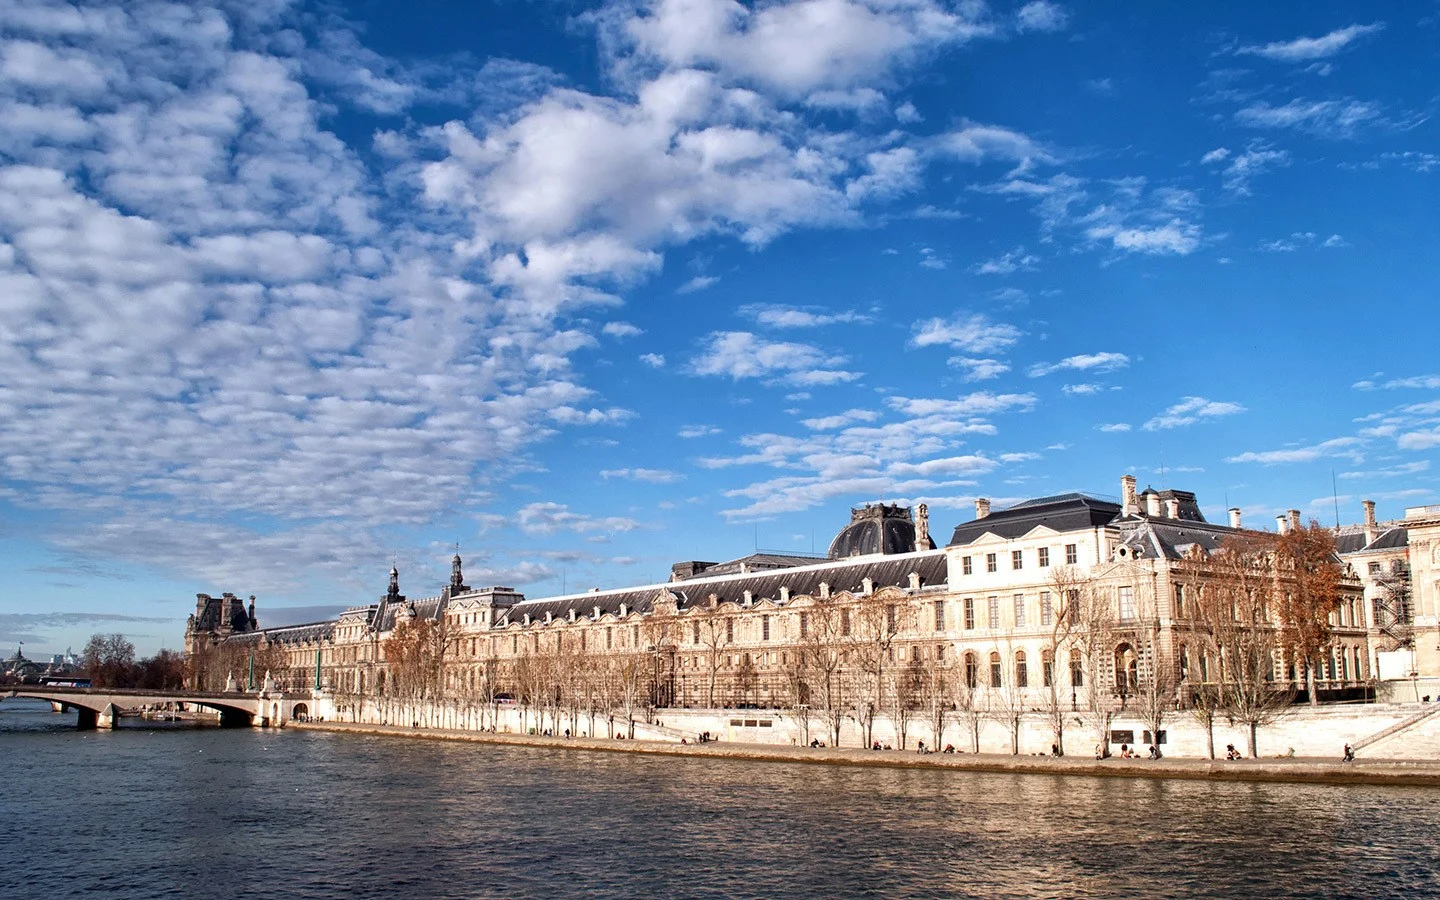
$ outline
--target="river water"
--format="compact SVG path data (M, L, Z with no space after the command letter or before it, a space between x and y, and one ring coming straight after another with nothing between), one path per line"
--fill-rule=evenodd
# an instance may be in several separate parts
M466 744L311 732L127 727L117 732L77 732L73 718L27 700L0 702L0 895L18 897L541 897L583 895L599 897L1237 897L1440 896L1440 790L1154 781L781 764Z

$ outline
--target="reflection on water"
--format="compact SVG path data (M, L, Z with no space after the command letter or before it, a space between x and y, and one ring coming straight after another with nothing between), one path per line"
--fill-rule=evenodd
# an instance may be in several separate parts
M75 732L72 716L55 716L44 705L12 700L0 704L0 754L7 837L0 845L1 894L32 897L297 896L317 898L595 896L905 897L1330 896L1440 893L1434 842L1440 792L1424 789L1227 784L1031 776L665 758L312 733L208 729Z

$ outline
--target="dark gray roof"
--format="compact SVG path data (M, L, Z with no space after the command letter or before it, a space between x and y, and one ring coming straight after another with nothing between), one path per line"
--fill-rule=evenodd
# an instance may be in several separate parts
M852 521L839 532L831 544L827 555L831 559L843 559L860 555L909 553L916 550L916 527L909 508L897 505L889 506L882 504L852 509ZM918 549L936 549L932 539L928 547Z
M1367 543L1365 539L1366 533L1363 525L1350 525L1342 527L1336 536L1337 551L1342 554L1348 554L1368 551L1391 550L1403 549L1408 546L1408 530L1402 525L1391 523L1381 523L1377 528L1377 534L1374 540Z
M1025 501L982 518L960 524L955 528L949 546L968 545L986 533L993 533L1001 538L1010 539L1020 537L1041 524L1059 532L1073 532L1107 525L1119 515L1121 508L1119 504L1076 492Z
M817 594L821 583L829 584L830 590L860 592L864 578L870 578L873 586L908 586L910 572L918 574L925 586L947 583L948 572L944 552L931 551L920 553L884 556L878 555L763 572L711 577L708 573L679 582L522 601L509 609L498 624L521 623L527 613L534 620L543 620L547 611L554 619L566 619L572 607L578 617L591 615L597 606L602 613L617 614L622 603L628 611L649 612L655 599L666 591L677 597L681 609L706 603L713 593L719 602L741 602L748 590L754 600L764 599L779 600L781 586L788 588L792 595Z
M709 566L701 571L701 575L708 576L753 572L810 565L823 561L825 557L807 554L788 554L776 552L761 551L742 558Z

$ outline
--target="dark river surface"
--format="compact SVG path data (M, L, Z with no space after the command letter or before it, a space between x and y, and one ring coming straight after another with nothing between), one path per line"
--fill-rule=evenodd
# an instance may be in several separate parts
M680 897L1312 897L1440 896L1440 790L1180 782L817 766L508 747L292 731L125 728L117 732L76 732L73 718L29 701L0 702L0 897L91 897Z

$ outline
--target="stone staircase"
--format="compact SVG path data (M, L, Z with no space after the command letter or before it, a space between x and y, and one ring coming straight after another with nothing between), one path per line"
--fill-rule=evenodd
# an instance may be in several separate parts
M1356 754L1371 758L1440 759L1440 703L1436 703L1380 731L1354 742L1352 748Z

